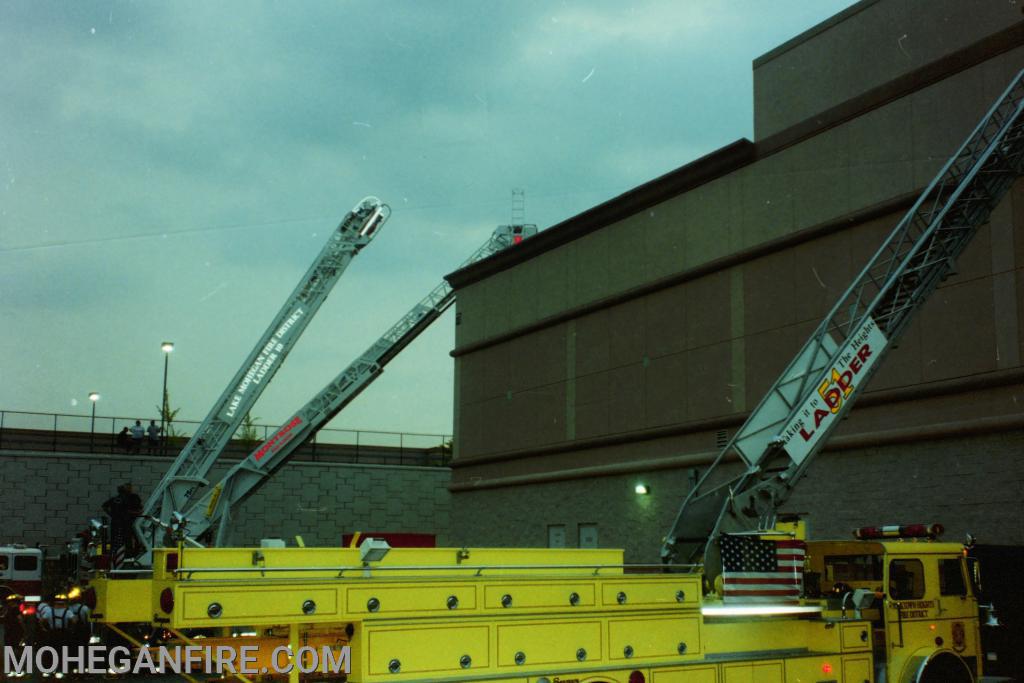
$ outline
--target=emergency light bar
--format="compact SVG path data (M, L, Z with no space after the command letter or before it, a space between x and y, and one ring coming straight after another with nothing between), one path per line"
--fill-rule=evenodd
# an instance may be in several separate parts
M859 540L865 540L891 538L926 538L933 539L945 532L942 524L935 524L928 525L920 524L913 524L911 525L889 525L877 527L861 527L854 530L852 535Z

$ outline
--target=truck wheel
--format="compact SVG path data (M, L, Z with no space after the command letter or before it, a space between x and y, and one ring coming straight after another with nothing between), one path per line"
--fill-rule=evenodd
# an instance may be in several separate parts
M917 676L913 678L914 683L974 683L974 677L966 663L958 656L949 652L940 652L933 657L929 658L918 671Z

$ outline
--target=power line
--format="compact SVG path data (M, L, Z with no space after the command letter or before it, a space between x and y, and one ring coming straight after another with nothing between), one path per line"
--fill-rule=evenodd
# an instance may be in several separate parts
M336 219L336 214L315 216L285 218L259 222L217 225L141 232L132 234L56 241L36 244L11 247L0 247L0 253L10 253L88 245L143 239L162 238L185 235L223 232L235 230L260 228L281 225L328 221ZM506 200L493 199L474 202L446 202L412 205L396 205L391 207L395 213L411 212L456 207L476 207L504 205ZM622 191L621 188L596 188L589 190L576 190L537 194L532 196L546 199L570 196L587 195L612 191Z
M64 240L38 244L13 247L0 248L0 253L16 252L43 249L106 243L158 237L177 236L191 234L217 232L253 228L265 227L277 225L325 220L325 217L314 217L280 219L256 223L232 224L145 232L133 234L71 240Z

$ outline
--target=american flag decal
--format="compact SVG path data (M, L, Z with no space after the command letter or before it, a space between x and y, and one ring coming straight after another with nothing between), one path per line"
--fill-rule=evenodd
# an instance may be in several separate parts
M806 551L805 542L796 540L766 540L755 536L723 535L720 541L721 554L723 565L723 579L724 601L733 603L750 602L766 603L793 602L798 600L802 592L804 559Z

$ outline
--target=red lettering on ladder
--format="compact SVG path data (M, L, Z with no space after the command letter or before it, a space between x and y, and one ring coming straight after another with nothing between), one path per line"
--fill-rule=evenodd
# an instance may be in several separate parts
M302 423L302 419L298 416L294 416L290 422L285 425L261 446L253 455L254 461L259 462L269 452L275 452L291 438L290 434L293 429Z

